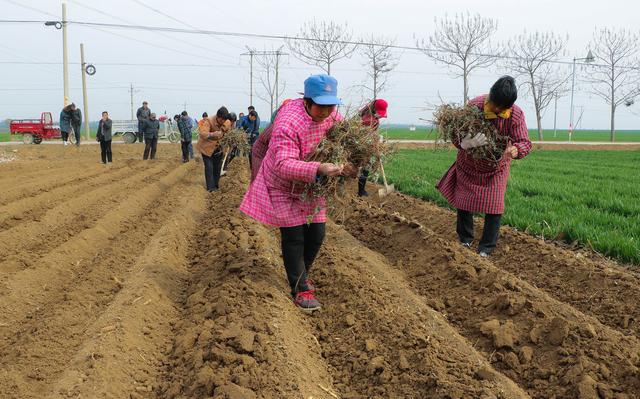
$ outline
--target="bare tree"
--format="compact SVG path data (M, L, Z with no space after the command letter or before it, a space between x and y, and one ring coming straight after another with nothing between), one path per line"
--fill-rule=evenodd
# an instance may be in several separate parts
M259 76L259 80L264 92L257 91L256 96L270 104L270 115L272 114L277 106L278 100L285 89L286 85L285 81L280 81L279 76L279 69L281 58L284 54L282 51L282 47L281 47L274 51L265 51L258 57L256 59L262 70Z
M532 33L525 32L510 40L508 45L509 51L509 57L504 60L505 67L517 76L524 78L526 93L532 96L535 109L538 133L538 139L543 141L543 131L541 121L546 109L556 97L559 97L567 91L568 74L563 73L559 65L550 62L564 55L565 47L568 37L560 37L551 32L542 33L538 32Z
M495 62L496 57L489 55L494 51L488 42L497 29L497 21L490 18L484 18L477 14L468 14L458 14L453 18L435 19L436 30L427 40L423 39L417 40L417 47L428 56L437 62L442 63L453 69L456 76L463 78L464 92L464 103L468 102L468 95L469 87L468 82L469 74L475 69L488 66Z
M614 30L603 28L595 31L590 47L598 65L593 66L587 79L593 85L592 92L604 100L610 105L610 140L615 142L615 114L618 106L632 102L640 93L640 72L637 67L640 63L639 54L640 36L626 29Z
M356 44L349 43L352 39L352 34L348 27L347 22L343 25L332 22L317 22L315 20L306 22L301 28L297 38L291 38L286 40L289 50L300 60L310 65L314 65L323 69L327 74L331 74L331 65L336 61L343 58L349 58L357 48Z
M365 58L368 69L367 74L371 81L370 87L365 84L365 88L372 91L373 99L376 99L379 93L385 89L387 83L388 73L392 71L397 65L400 57L393 52L392 47L395 43L395 40L373 35L371 37L363 40L367 44L362 44L360 52Z

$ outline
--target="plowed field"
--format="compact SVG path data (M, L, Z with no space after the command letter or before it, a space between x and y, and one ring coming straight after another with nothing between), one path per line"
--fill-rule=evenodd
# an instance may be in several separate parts
M20 146L16 160L0 165L0 398L433 398L528 398L631 399L640 397L640 277L632 271L603 258L565 248L505 228L496 255L486 260L456 244L453 213L398 193L384 199L355 200L328 225L327 240L312 271L324 309L309 316L292 306L281 261L278 231L244 217L236 210L249 180L245 159L234 161L218 192L210 194L203 189L202 163L180 163L178 146L160 145L158 160L140 161L141 145L114 146L114 164L100 165L96 147Z

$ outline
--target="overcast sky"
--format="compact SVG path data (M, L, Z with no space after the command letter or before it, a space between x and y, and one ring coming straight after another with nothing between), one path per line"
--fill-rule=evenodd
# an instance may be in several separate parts
M461 12L477 13L497 19L499 28L494 40L501 41L524 31L550 31L569 36L566 60L585 56L595 27L627 28L638 31L640 4L629 0L537 1L459 0L420 1L398 0L392 2L339 0L311 1L268 1L140 0L184 23L177 22L144 7L135 0L68 0L68 20L186 28L190 26L210 30L295 36L303 22L313 19L348 23L356 36L382 34L396 39L399 45L415 46L415 37L427 37L434 29L434 18ZM109 110L113 119L126 119L130 117L129 83L135 86L134 100L136 109L144 99L156 113L178 113L186 102L189 114L199 116L203 111L214 112L223 103L235 112L245 111L249 101L249 58L240 56L248 45L262 51L274 49L285 43L275 40L101 29L69 25L69 51L71 100L82 104L79 43L84 42L87 61L96 65L97 73L88 78L90 119L98 119L101 110ZM32 117L45 110L54 112L56 120L62 104L62 32L39 24L0 24L0 61L61 63L52 65L0 64L0 118ZM388 89L379 96L389 101L389 123L421 123L419 118L429 119L432 115L424 108L440 101L462 101L462 81L421 53L405 49L395 71L390 74ZM360 86L366 78L362 56L356 55L350 59L337 61L331 72L339 80L339 94L346 102L359 103L371 95ZM0 0L1 19L38 20L60 20L61 2L57 0ZM577 68L576 118L582 113L582 128L609 128L608 108L604 101L588 92L589 86L578 78L587 71ZM306 76L320 72L319 68L306 65L292 56L285 56L280 78L287 83L284 98L296 97ZM470 83L470 96L486 93L493 81L505 71L496 67L473 72ZM629 108L619 107L617 119L618 129L638 129L639 104ZM567 128L569 121L569 100L568 96L558 102L558 128ZM536 127L530 99L522 95L517 102L526 110L529 127ZM267 103L254 98L255 107L265 120L270 110ZM545 128L553 128L553 110L551 106L542 122ZM102 65L106 63L152 63L156 66ZM197 64L210 66L188 67L164 66L160 64ZM262 91L256 78L255 91Z

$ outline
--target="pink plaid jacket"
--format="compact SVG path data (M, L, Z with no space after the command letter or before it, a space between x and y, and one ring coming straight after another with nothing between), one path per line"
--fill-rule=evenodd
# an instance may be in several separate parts
M249 187L240 206L242 212L262 223L278 227L290 227L302 225L309 222L318 223L326 221L325 202L323 198L311 201L304 200L303 195L304 183L315 182L319 162L307 162L303 160L315 149L326 133L333 125L336 120L341 120L342 116L336 111L327 119L318 123L314 122L307 113L302 99L296 99L285 105L280 111L273 125L267 151L255 178Z
M497 165L492 162L474 159L456 143L453 144L459 149L456 161L445 174L436 186L451 205L457 209L473 212L493 214L502 214L504 210L504 200L510 169L511 158L503 155ZM501 134L509 137L509 142L518 149L518 159L525 157L530 151L532 144L529 139L524 113L518 106L514 104L510 118L505 119L499 118L491 120ZM469 103L476 106L482 111L486 95L473 98Z

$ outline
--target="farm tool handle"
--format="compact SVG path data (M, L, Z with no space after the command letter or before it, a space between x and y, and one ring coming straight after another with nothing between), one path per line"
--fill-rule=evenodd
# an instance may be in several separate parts
M388 185L386 176L382 162L381 160L380 162L380 168L382 176L385 189L388 189L389 185Z
M223 160L221 168L221 174L224 169L227 160L228 154L231 152L228 150L223 150Z

